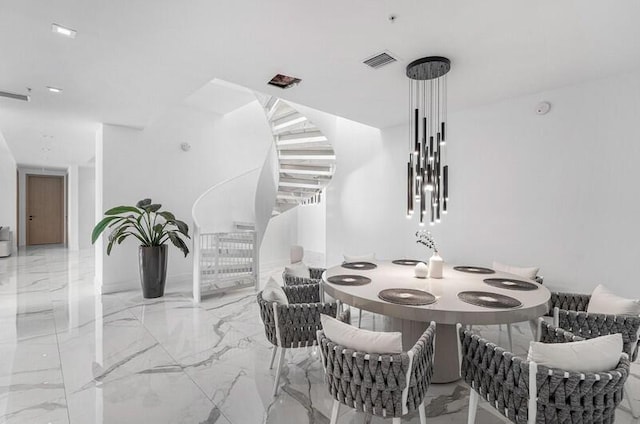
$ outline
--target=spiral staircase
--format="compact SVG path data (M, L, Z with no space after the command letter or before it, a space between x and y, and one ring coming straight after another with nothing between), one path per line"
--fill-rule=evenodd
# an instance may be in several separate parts
M331 144L321 130L305 116L288 103L277 97L268 97L263 103L267 119L271 129L278 155L279 173L277 196L273 214L277 215L295 207L299 205L312 203L319 200L323 190L329 183L334 173L336 156Z
M335 153L325 134L307 117L290 104L276 97L255 94L265 112L272 138L263 167L249 170L213 186L197 199L192 210L194 225L194 247L193 298L198 303L203 296L250 286L259 287L259 251L269 220L299 205L307 205L319 202L324 189L330 182L335 170ZM204 209L201 213L208 213L211 206L202 208L202 204L214 205L216 197L223 200L226 206L231 207L234 202L229 200L230 193L241 193L241 190L234 190L233 185L248 179L255 180L256 190L252 219L248 220L246 215L239 218L244 221L240 224L234 220L233 225L220 231L220 226L214 231L206 231L199 223L197 208Z

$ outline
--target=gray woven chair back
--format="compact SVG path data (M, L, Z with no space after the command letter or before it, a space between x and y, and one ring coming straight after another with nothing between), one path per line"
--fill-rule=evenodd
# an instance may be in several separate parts
M569 331L578 336L588 339L606 335L620 333L623 339L623 351L630 356L631 361L636 361L640 347L638 343L638 334L640 330L640 316L598 314L586 312L590 299L590 295L585 295L566 293L552 293L552 310L556 307L560 309L558 317L558 326L563 329Z
M285 286L297 285L304 284L316 284L321 282L322 274L325 270L325 268L316 268L310 267L310 278L301 277L297 277L286 273L286 269L282 275Z
M536 424L574 424L597 423L608 424L614 422L616 406L622 401L623 386L629 374L630 362L626 358L621 360L616 369L608 372L584 374L549 368L539 365L536 377L537 391L538 392ZM462 379L501 413L514 423L523 424L528 421L529 377L529 363L500 347L462 328L460 332L462 361L461 366ZM546 343L558 343L581 340L581 338L543 322L541 340Z
M569 293L555 292L551 292L550 309L550 316L553 312L553 308L557 307L565 310L582 311L586 312L589 304L590 299L590 295Z
M272 345L288 348L309 346L316 343L316 332L321 329L320 314L325 314L335 317L337 312L337 303L320 303L319 284L309 284L296 286L283 287L290 305L276 305L278 317L278 329L276 324L273 302L266 302L262 297L262 292L258 293L257 297L261 318L264 325L266 337ZM278 331L280 335L280 344L278 340Z
M435 335L435 325L431 325L412 348L414 355L411 367L408 353L392 354L371 354L347 349L334 343L322 333L319 334L319 343L325 368L325 379L330 395L343 404L358 411L384 417L401 417L403 413L403 391L408 385L407 413L415 410L424 401L433 373L433 358L434 354L433 343ZM407 375L411 376L407 382Z

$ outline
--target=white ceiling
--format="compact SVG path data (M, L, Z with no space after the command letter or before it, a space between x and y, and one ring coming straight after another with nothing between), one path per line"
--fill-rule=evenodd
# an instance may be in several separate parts
M251 90L217 79L215 79L202 87L185 99L184 103L190 106L212 113L219 115L224 115L231 112L256 100L255 94Z
M0 126L18 162L50 165L84 164L92 158L94 132L99 121L141 127L168 107L182 101L215 77L378 127L394 126L407 120L407 80L403 73L407 63L425 55L445 55L453 61L449 81L450 111L640 68L639 29L640 2L633 0L592 0L516 2L509 0L462 1L430 0L360 0L342 1L258 0L230 1L192 0L187 3L167 0L56 0L0 0L0 90L23 92L27 86L33 90L30 104L0 98ZM378 70L367 69L360 61L384 49L396 54L401 61ZM285 91L265 85L276 72L303 78L301 85ZM74 41L51 33L52 21L79 31ZM53 149L43 158L42 140L52 140ZM45 86L63 87L64 93L55 94L46 91ZM394 24L387 20L391 13L398 15Z

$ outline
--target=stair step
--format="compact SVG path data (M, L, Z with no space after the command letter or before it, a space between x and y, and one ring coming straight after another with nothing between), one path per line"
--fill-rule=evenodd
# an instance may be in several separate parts
M255 224L250 222L235 222L234 221L233 226L235 230L244 231L254 231L255 229Z
M311 187L279 187L277 195L296 195L304 197L308 197L322 190L324 187L309 188Z
M286 187L297 188L303 188L320 189L324 186L320 182L311 180L302 181L304 180L289 181L285 181L281 180L278 184L278 188Z
M295 111L281 118L272 121L272 131L277 134L290 129L296 126L302 125L308 121L307 117Z
M266 109L267 119L269 119L273 117L278 105L281 101L278 97L272 96L271 96L264 105L265 111Z
M297 111L286 102L279 99L274 104L271 109L271 113L268 117L269 122L272 122L281 119L286 116Z
M336 158L334 150L301 150L295 149L297 150L279 150L279 157L284 160L330 160L334 161Z
M300 165L280 164L280 174L312 175L327 176L333 175L333 171L331 166L318 166L308 165L298 164Z
M289 195L282 195L278 194L277 197L277 202L282 203L299 203L305 199L307 198L307 196Z
M327 141L327 137L318 130L311 130L313 131L308 131L293 133L282 134L277 137L276 145L280 146L284 146L297 145Z

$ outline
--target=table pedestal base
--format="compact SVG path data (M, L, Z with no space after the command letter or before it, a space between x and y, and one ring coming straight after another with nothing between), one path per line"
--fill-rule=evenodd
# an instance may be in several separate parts
M434 363L434 372L431 383L449 383L460 379L459 361L459 357L456 326L448 324L437 324L436 329L435 354ZM403 348L407 350L411 349L427 328L429 323L401 319L390 317L384 317L385 331L397 331L402 332Z

